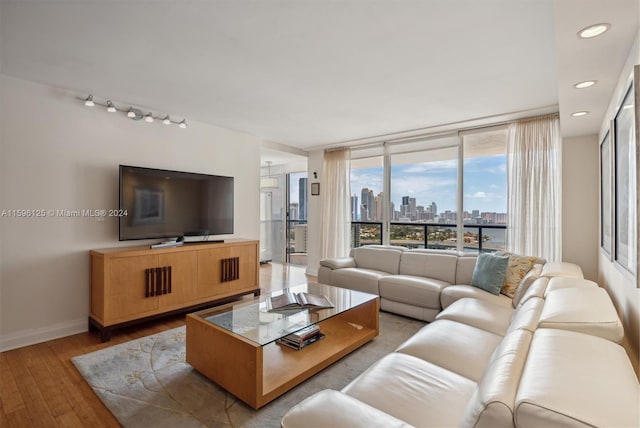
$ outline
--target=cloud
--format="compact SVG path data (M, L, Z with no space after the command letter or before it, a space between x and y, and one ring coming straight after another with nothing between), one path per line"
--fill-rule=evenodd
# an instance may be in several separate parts
M396 167L400 168L402 173L413 174L421 174L440 171L443 170L457 170L458 166L458 161L454 159L455 160L450 160L429 162L419 163L410 165L406 167L402 167L398 166Z

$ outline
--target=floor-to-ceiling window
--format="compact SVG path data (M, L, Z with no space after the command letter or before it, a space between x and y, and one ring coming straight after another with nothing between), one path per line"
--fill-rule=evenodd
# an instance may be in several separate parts
M390 220L390 244L414 248L456 249L457 243L458 149L457 144L452 146L393 154L390 157L390 178L392 218Z
M464 251L474 251L490 252L506 249L507 201L507 157L506 153L507 145L507 128L499 128L494 130L485 130L462 134L464 159L463 170L464 175L463 198Z
M384 186L384 175L383 156L375 156L358 159L352 159L350 184L351 192L352 247L370 244L381 244L383 239L382 235L384 196L383 192Z
M468 251L489 251L504 250L506 241L506 130L502 128L489 128L485 130L456 133L447 136L384 144L376 150L369 148L364 151L375 154L368 157L361 154L351 163L352 221L352 246L358 246L373 243L382 243L417 248L454 249Z

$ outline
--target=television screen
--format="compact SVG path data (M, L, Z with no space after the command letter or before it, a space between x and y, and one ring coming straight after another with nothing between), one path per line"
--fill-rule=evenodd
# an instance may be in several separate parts
M167 238L190 236L201 236L233 234L234 194L234 177L229 177L120 165L119 208L125 215L121 216L119 222L119 240Z

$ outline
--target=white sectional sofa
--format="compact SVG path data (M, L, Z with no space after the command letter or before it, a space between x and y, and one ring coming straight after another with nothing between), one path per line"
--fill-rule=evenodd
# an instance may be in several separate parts
M394 246L371 245L353 249L350 257L321 260L317 282L379 295L382 310L432 322L438 313L455 301L465 297L472 297L507 307L511 307L519 301L520 295L512 299L502 294L495 295L470 285L477 257L476 255L449 251L420 249L412 250ZM583 277L580 268L569 264L561 265L550 263L553 273ZM522 281L528 284L542 274L544 260L538 259L533 268Z
M515 306L474 297L463 297L452 302L427 325L392 353L384 357L340 391L324 390L299 403L284 416L281 423L284 428L311 427L570 427L639 427L640 386L625 351L618 343L622 337L622 326L608 295L591 282L580 278L574 265L550 264L558 277L541 276L534 281Z
M640 426L640 385L626 353L620 344L623 337L622 325L608 294L594 282L585 280L579 267L569 263L537 263L523 279L513 298L489 293L470 285L476 257L454 252L400 249L395 247L373 246L355 249L349 258L322 261L319 273L319 282L371 292L380 295L381 309L425 320L432 321L390 354L381 359L340 391L324 390L308 398L291 409L281 421L283 428L320 427L635 427Z

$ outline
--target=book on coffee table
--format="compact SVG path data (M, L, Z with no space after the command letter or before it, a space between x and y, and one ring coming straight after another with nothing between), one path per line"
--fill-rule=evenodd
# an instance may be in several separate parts
M325 337L320 331L319 327L316 325L312 325L276 340L276 342L296 350L299 350Z
M316 309L333 308L334 306L325 296L321 295L312 294L304 292L293 293L289 292L285 292L281 295L270 297L271 308L269 310L270 312L275 311L286 311L303 309L307 308Z

